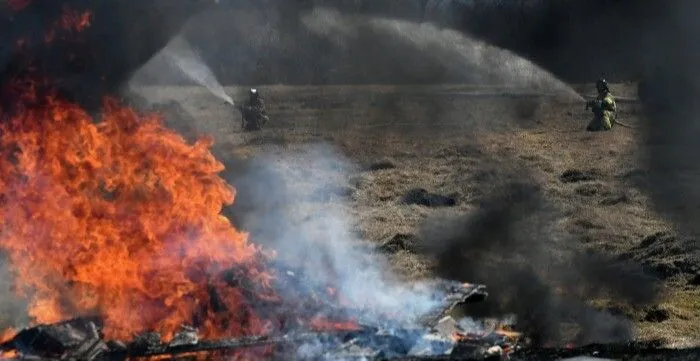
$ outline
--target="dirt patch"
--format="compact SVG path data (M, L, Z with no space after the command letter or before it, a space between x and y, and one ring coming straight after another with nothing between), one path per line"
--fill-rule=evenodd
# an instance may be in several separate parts
M454 195L442 195L430 192L422 188L415 188L409 190L403 197L401 201L402 203L412 205L417 205L434 208L435 207L453 207L457 205L457 197Z
M611 206L619 204L622 204L630 202L631 198L626 194L622 194L620 195L619 195L607 197L599 203L603 206Z
M692 286L700 286L700 273L697 273L689 279L688 284Z
M607 185L599 183L594 183L590 184L584 184L576 188L575 191L578 194L585 197L608 196L611 192Z
M700 270L700 248L695 240L685 239L669 232L657 232L646 237L640 241L639 245L622 255L622 258L633 259L642 264L663 279L670 279L680 277L688 281L696 275Z
M415 252L416 248L420 241L415 235L409 234L398 234L381 243L377 248L378 251L385 253L396 253L400 251Z
M668 310L658 308L654 308L654 309L648 311L644 318L644 321L649 322L659 323L667 320L670 318L670 314Z
M561 174L560 178L561 182L566 183L575 183L587 181L593 181L597 179L597 175L595 171L585 171L574 169L570 169Z
M370 163L370 164L365 167L365 170L369 171L373 171L384 170L393 169L397 168L396 162L391 159L385 158L387 159L382 159L378 161Z

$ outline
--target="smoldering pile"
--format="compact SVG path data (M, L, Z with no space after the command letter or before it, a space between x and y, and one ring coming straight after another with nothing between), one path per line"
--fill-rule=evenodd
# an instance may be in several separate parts
M135 359L156 357L160 359L175 360L190 355L207 355L213 357L236 354L250 350L256 350L266 358L279 357L286 359L340 359L347 360L400 358L409 357L416 359L447 355L466 360L480 360L495 356L503 357L514 350L517 339L513 334L504 334L494 330L486 332L465 329L449 317L442 316L458 304L473 302L484 299L487 294L483 286L441 281L435 284L445 291L439 307L424 315L416 327L394 327L360 324L316 332L309 330L293 330L285 333L224 339L202 339L196 328L184 325L173 338L164 343L158 332L148 332L137 335L129 343L104 339L100 317L84 317L47 325L40 325L22 330L11 339L0 345L6 359L29 360L73 360L78 361ZM287 286L299 288L303 280L289 270L286 274Z
M555 348L526 348L516 347L513 337L496 332L473 334L460 334L460 338L447 334L456 330L464 331L450 317L444 317L428 335L417 329L382 329L367 326L352 330L340 330L329 332L299 332L282 335L273 335L211 340L202 340L195 329L184 325L170 342L162 342L158 333L151 332L138 335L131 343L103 340L98 318L81 318L50 325L42 325L21 331L11 340L1 344L4 360L52 361L56 360L87 361L115 361L148 359L173 360L222 359L249 352L248 357L255 355L260 359L308 360L417 361L439 360L452 361L482 361L597 360L621 359L630 360L696 360L700 354L700 349L664 349L656 342L636 342L612 344L594 344L577 347ZM471 289L472 297L481 293L478 287Z

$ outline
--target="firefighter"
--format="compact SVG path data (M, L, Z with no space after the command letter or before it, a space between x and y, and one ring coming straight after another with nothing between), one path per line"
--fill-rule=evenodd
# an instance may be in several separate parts
M244 131L254 131L261 130L263 126L267 123L269 119L267 115L263 99L262 98L257 90L257 89L252 88L249 93L249 99L242 105L238 105L237 108L240 112L242 116L242 127Z
M617 106L614 98L611 93L606 80L601 77L596 83L597 97L587 102L586 109L591 109L593 113L593 118L585 130L589 131L599 131L610 130L615 124Z

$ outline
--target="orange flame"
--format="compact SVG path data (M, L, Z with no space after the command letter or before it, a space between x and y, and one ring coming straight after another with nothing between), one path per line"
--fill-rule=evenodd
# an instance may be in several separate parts
M66 34L61 38L65 40L66 37L71 38L71 34L84 31L86 29L91 25L92 12L88 11L84 11L80 12L69 8L68 6L64 6L60 18L54 22L53 26L44 34L44 40L47 44L53 42L56 38L59 31Z
M189 144L180 136L164 127L159 116L140 114L112 99L106 99L100 121L95 119L79 106L56 95L54 79L41 80L40 69L27 51L33 39L29 37L17 40L15 51L27 57L24 75L2 85L4 110L0 108L0 250L7 255L15 275L16 292L29 300L29 314L35 323L51 323L78 316L97 314L103 318L105 337L112 339L130 340L134 335L147 331L159 331L167 340L184 324L196 326L205 339L267 333L284 323L286 315L257 316L252 306L257 302L280 302L271 285L272 276L263 266L268 255L249 243L245 234L235 229L221 213L222 207L233 202L236 191L217 175L225 168L209 151L213 141L209 138ZM75 11L64 7L62 14L43 35L46 43L59 40L82 44L72 36L90 27L90 11ZM357 329L356 323L329 321L317 318L307 324L318 329ZM30 1L12 0L13 9L20 9ZM335 290L328 290L331 296L341 299Z
M75 10L73 10L66 6L64 6L62 15L57 26L67 31L80 32L84 30L91 25L92 12L88 11L79 12Z
M9 360L16 359L20 356L18 352L14 350L10 350L12 351L2 352L0 352L0 360Z
M224 205L232 203L235 192L217 175L224 167L208 152L212 140L201 140L190 146L178 135L164 128L156 115L141 116L111 100L106 102L102 123L97 123L77 105L48 97L45 108L28 108L0 124L0 217L3 230L0 234L0 248L8 254L17 276L19 291L30 298L29 313L38 322L52 322L91 312L99 312L105 319L105 335L111 338L128 339L136 333L155 329L169 336L182 324L195 324L201 319L204 336L227 335L235 336L263 330L263 324L249 309L241 288L227 285L216 276L231 266L240 266L245 277L265 293L271 278L260 267L258 250L247 242L246 235L236 230L220 213ZM229 312L221 316L211 307L215 296ZM23 95L28 99L36 98L29 87Z
M14 335L16 332L17 331L13 328L8 328L8 329L1 331L0 332L0 343L3 343L10 340Z
M332 321L322 317L316 317L311 319L310 324L313 329L317 331L357 331L362 329L356 322L351 320L345 321Z

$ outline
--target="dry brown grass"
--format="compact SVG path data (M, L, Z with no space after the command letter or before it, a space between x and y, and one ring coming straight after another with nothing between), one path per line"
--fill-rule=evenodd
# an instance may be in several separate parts
M660 304L660 308L667 310L671 316L669 320L662 323L640 322L638 325L638 333L641 338L651 339L655 338L665 340L670 347L700 347L700 318L700 289L696 288L694 289L676 289L669 292L665 301Z
M557 101L541 97L517 98L497 96L469 96L468 91L485 91L484 87L469 86L397 87L388 86L346 87L261 87L271 114L270 127L259 133L241 134L238 113L204 92L194 88L169 88L147 89L159 101L171 98L179 101L198 120L197 131L215 136L219 158L229 163L240 157L253 157L259 154L288 154L311 143L328 142L339 152L361 166L337 185L351 187L354 193L348 199L355 226L368 240L379 242L398 233L414 233L427 217L470 212L483 194L499 180L498 168L506 164L525 169L544 186L546 196L561 207L568 216L563 220L565 229L578 239L582 248L591 248L612 255L621 254L637 246L643 237L669 227L653 210L646 196L627 181L626 174L642 168L637 155L639 135L635 129L617 128L611 132L594 134L583 131L589 118L582 104ZM659 306L669 310L672 318L662 323L639 322L639 335L644 338L664 338L679 345L700 341L700 289L685 289L677 284L669 284L668 298ZM437 209L401 204L398 200L409 188L421 187L440 194L458 194L459 204L455 208ZM410 252L402 251L390 257L393 268L406 278L429 277L430 269L424 259ZM558 176L570 169L595 171L597 180L585 183L562 183ZM638 122L636 104L621 104L623 120L631 125ZM367 171L361 167L390 157L395 168ZM632 87L620 85L613 88L619 95L633 95ZM231 88L231 94L240 99L246 93L244 88Z

